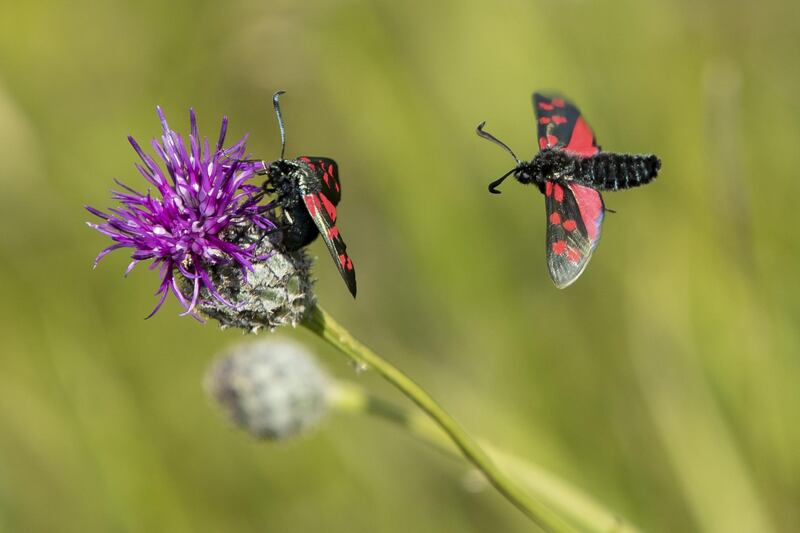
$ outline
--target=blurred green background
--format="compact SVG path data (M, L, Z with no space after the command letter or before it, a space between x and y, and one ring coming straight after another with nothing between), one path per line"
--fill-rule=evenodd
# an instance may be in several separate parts
M345 187L339 222L359 272L359 298L351 300L319 241L313 245L320 302L352 332L416 378L473 432L544 466L648 531L800 531L800 338L799 239L791 214L797 206L800 126L800 9L797 2L581 1L425 2L421 1L47 2L4 2L0 24L0 509L0 530L84 532L312 531L525 531L533 526L490 489L475 493L464 489L465 470L393 427L358 417L331 417L320 431L294 442L264 445L233 429L202 394L201 377L214 352L241 339L241 334L180 317L174 300L147 322L158 277L144 268L122 279L128 255L116 251L92 272L92 260L107 240L85 226L84 204L107 207L113 177L142 188L126 134L145 142L160 133L154 107L160 103L175 130L188 131L188 106L197 108L201 130L214 139L223 113L231 119L231 140L249 131L251 152L265 158L277 158L280 146L269 96L282 88L290 157L305 153L336 157ZM473 134L478 121L525 157L536 149L530 95L534 89L558 89L578 103L606 149L660 154L663 174L647 188L605 195L609 209L602 243L582 279L564 292L551 286L544 257L544 205L538 192L509 181L498 198L486 193L486 184L510 168L510 157ZM287 333L314 345L333 372L399 402L403 399L371 373L356 375L339 355L301 331Z

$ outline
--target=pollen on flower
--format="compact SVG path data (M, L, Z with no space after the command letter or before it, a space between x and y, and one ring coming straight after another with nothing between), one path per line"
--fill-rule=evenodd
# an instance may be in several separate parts
M135 166L151 187L143 193L116 181L122 192L113 192L112 198L120 204L104 212L89 206L85 208L102 222L87 224L115 241L95 258L95 264L112 251L123 248L131 248L131 261L126 270L126 276L140 261L151 261L150 268L159 270L161 280L157 293L159 299L149 318L162 306L171 291L184 308L185 313L197 317L195 310L204 294L224 305L230 305L213 284L210 270L220 265L234 265L246 276L260 256L255 241L242 246L235 238L242 228L254 229L265 236L275 229L273 203L261 203L262 188L250 182L263 167L260 163L245 162L246 137L223 149L227 128L227 118L223 118L217 144L211 147L207 138L200 136L194 111L190 110L190 132L187 144L182 136L170 128L161 109L157 106L157 113L162 126L161 140L152 140L152 147L161 162L147 154L131 136L129 141L143 163Z

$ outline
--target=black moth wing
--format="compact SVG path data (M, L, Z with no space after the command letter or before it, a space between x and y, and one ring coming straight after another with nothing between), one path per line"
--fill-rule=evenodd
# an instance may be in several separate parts
M547 148L565 150L585 157L593 155L600 151L600 147L596 142L593 131L583 117L580 111L572 102L558 95L546 95L538 92L533 94L533 104L537 122L537 131L539 147L542 150Z
M334 161L326 158L299 158L308 165L311 172L321 181L320 191L309 190L302 197L308 212L318 229L341 275L341 276L354 298L357 290L354 265L346 250L346 245L339 231L337 224L337 210L336 205L340 198L340 186L338 186L338 169ZM328 177L327 182L324 176Z
M338 164L332 159L323 157L311 156L302 156L297 159L303 162L320 177L321 187L321 191L334 205L338 205L341 198L341 184L339 179Z
M547 181L545 185L545 197L547 221L546 243L547 247L546 256L550 275L557 288L565 288L574 282L586 268L599 238L600 219L591 234L585 223L581 208L570 184L562 181ZM592 190L597 195L597 199L602 205L602 200L597 192Z

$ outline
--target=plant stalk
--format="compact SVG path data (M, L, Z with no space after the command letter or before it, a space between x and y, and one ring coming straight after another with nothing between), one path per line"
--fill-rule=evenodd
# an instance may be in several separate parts
M472 437L423 389L403 372L359 342L345 329L337 323L320 306L315 306L309 312L304 320L303 325L346 355L357 365L375 369L380 375L398 389L421 409L441 429L469 462L484 475L491 485L495 487L504 497L544 530L556 533L575 531L570 525L548 507L525 492L500 470Z
M617 514L609 510L583 491L532 462L502 450L486 440L478 438L478 443L494 461L534 496L549 506L581 531L593 533L639 533L637 528ZM344 382L336 382L331 402L339 413L367 415L399 426L421 441L451 458L462 460L463 456L439 426L422 413L372 395L358 385Z

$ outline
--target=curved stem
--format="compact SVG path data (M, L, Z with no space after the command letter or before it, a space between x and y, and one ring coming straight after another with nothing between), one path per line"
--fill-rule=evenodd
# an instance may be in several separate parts
M471 464L475 466L501 494L521 511L546 531L559 532L575 531L563 519L546 506L523 491L504 474L466 431L423 389L404 373L360 343L318 306L314 306L308 313L302 324L338 349L359 365L373 368L425 412L428 416L449 438Z
M582 531L597 533L637 533L638 529L618 515L607 509L581 490L530 461L501 450L484 439L477 439L481 446L495 462L509 472L512 477L535 496L558 512ZM431 420L421 413L371 395L360 386L350 383L338 382L334 388L332 402L339 412L351 414L365 414L397 425L408 431L418 439L453 458L459 459L463 458L452 442Z

